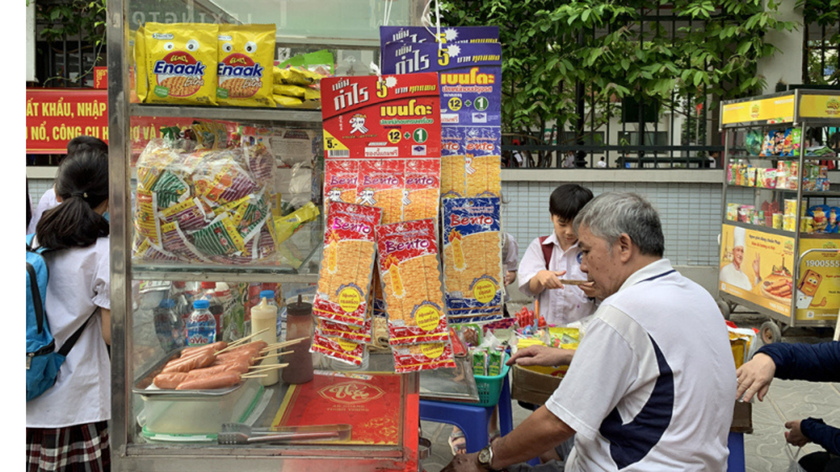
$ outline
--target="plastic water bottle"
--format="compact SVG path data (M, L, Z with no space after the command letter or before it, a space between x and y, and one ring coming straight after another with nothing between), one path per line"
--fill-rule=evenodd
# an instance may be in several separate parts
M221 340L222 338L223 325L222 319L224 308L216 293L216 283L211 281L205 281L200 283L204 294L202 298L209 301L209 310L215 319L216 333L216 338Z
M187 323L187 344L191 346L212 343L216 341L217 324L215 318L209 310L210 302L204 299L200 299L193 303L194 310L190 316Z
M169 298L172 299L175 305L174 309L177 317L177 323L176 327L179 331L178 343L181 347L185 344L186 336L186 323L192 311L192 304L193 300L188 295L186 291L186 283L183 281L173 281L170 290Z
M175 301L169 298L164 298L160 303L153 311L153 322L156 334L165 353L183 345L184 340L178 327L179 321Z

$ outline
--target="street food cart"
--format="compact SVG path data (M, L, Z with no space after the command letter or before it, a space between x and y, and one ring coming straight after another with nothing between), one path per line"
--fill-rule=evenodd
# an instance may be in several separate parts
M425 2L350 2L323 0L305 3L280 0L254 1L201 1L166 2L109 0L107 14L109 48L108 63L112 307L112 393L111 446L114 470L176 471L181 470L227 471L242 467L259 470L418 471L419 384L417 372L395 376L391 355L371 355L367 366L353 370L313 355L315 382L292 386L282 381L266 387L255 377L230 388L201 393L150 389L151 376L178 353L155 341L157 289L170 283L224 282L230 286L256 284L283 284L281 302L299 292L309 302L307 289L318 281L324 226L322 215L294 233L285 256L262 264L161 261L138 258L134 243L136 207L145 203L134 198L138 184L135 163L139 149L131 149L132 133L147 133L159 138L160 128L136 126L138 117L159 119L161 124L197 120L238 123L300 131L319 149L322 121L320 109L217 106L140 103L135 82L143 79L135 64L137 29L151 22L193 24L275 24L278 59L326 48L335 56L336 75L367 75L379 52L378 26L387 15L392 24L419 25ZM268 428L282 424L304 427L321 412L329 416L332 407L338 419L355 421L349 436L342 422L334 439L272 443L250 441L222 444L219 423L232 422L252 428Z
M840 91L798 89L791 91L723 102L721 109L721 130L725 136L724 168L725 172L722 199L722 231L720 245L720 265L719 295L725 315L740 304L767 316L769 320L761 326L760 333L765 342L779 341L783 327L834 327L840 305L840 255L837 250L840 238L836 218L840 193L829 179L828 171L836 161L838 149L831 147L832 138L836 139L840 122Z

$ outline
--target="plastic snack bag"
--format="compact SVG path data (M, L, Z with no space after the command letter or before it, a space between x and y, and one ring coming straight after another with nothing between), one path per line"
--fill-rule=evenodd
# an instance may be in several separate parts
M444 310L437 249L435 223L433 219L426 219L377 226L376 233L379 265L378 269L389 320L390 345L448 341L449 337L446 316Z
M146 64L149 89L146 102L151 103L159 103L189 105L216 105L217 59L218 25L211 24L181 23L165 24L148 22L145 26L145 33Z
M274 107L275 103L272 96L273 78L273 64L275 44L276 28L274 24L258 24L228 25L219 26L218 49L219 56L217 99L220 105L260 107Z
M364 326L374 261L375 247L375 227L381 220L382 211L378 208L328 201L327 226L324 237L324 248L317 293L315 297L313 310L316 316L351 325Z

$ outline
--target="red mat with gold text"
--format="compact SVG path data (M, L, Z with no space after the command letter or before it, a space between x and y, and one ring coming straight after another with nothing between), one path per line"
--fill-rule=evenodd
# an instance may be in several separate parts
M400 431L401 376L394 374L358 374L323 372L316 372L311 382L290 387L272 423L274 427L285 426L348 424L352 426L351 439L341 444L399 445ZM319 444L330 443L322 440Z

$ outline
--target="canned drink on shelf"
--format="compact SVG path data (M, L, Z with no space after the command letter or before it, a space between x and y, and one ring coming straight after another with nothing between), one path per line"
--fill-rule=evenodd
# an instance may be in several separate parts
M783 215L783 230L786 231L794 232L796 228L796 215Z
M781 213L773 213L772 218L772 227L776 229L783 229L783 214Z
M796 199L784 199L784 216L796 216L797 201Z

